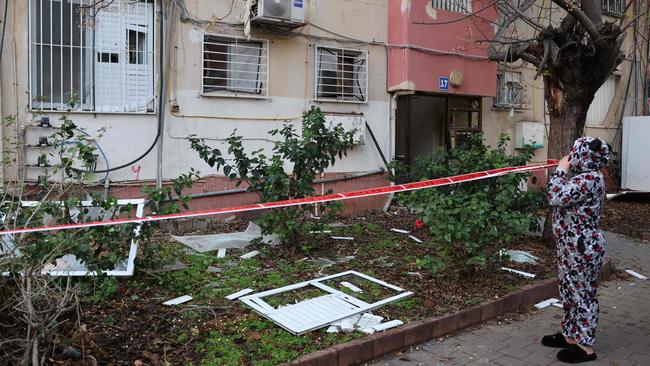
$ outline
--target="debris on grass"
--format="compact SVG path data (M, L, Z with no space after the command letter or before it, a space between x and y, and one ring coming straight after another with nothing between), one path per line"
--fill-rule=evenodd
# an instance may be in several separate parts
M413 276L417 277L421 279L423 278L421 274L422 273L416 272L407 272L407 275L412 276Z
M501 269L505 271L506 271L520 275L524 277L531 278L535 278L536 276L536 275L531 273L513 269L502 267Z
M178 305L192 300L193 299L192 296L186 295L180 297L169 300L165 302L163 302L163 305L170 306Z
M549 306L553 305L560 302L561 301L555 298L551 298L546 300L545 300L534 305L536 309L542 309Z
M333 232L330 230L317 230L313 231L310 231L310 234L330 234Z
M205 253L221 249L234 248L244 248L250 245L252 241L261 237L264 244L275 245L280 238L276 235L262 235L262 228L253 222L249 222L247 229L242 232L220 234L202 235L178 236L172 235L173 239L200 253Z
M530 253L526 251L518 250L501 250L499 253L501 257L508 256L510 261L517 263L532 264L537 264L539 258Z
M414 241L418 243L422 243L424 242L420 239L412 235L409 235L409 238Z
M224 258L226 255L227 249L225 248L220 248L222 249L218 249L217 254L217 258Z
M228 300L232 301L237 299L243 296L251 293L255 291L249 288L245 288L247 289L244 289L229 295L225 297Z
M222 271L222 269L218 267L210 266L207 269L208 272L213 273L221 273Z
M244 254L239 257L242 259L247 259L252 258L260 254L260 251L256 250L249 252Z
M363 329L361 331L367 334L373 334L376 332L384 331L404 324L403 321L399 320L392 320L381 324Z
M630 269L624 271L631 275L639 279L646 280L647 280L647 277L640 274L632 270L628 270Z
M350 237L336 236L331 236L330 238L334 240L348 240L353 241L354 239L354 237Z
M410 231L405 230L401 229L393 228L390 230L393 232L404 234L410 234Z
M327 326L342 319L354 316L413 295L413 293L396 286L355 271L347 271L279 288L241 297L239 300L260 314L292 333L298 335ZM338 278L353 276L391 290L392 296L370 303L364 301L327 286L324 282ZM310 298L293 304L280 305L276 308L263 301L265 297L299 290L307 287L314 287L328 294Z
M371 313L365 313L361 315L355 315L341 320L333 323L330 326L327 330L328 333L350 333L354 331L362 331L364 330L380 324L383 320L383 317L379 316L376 316Z

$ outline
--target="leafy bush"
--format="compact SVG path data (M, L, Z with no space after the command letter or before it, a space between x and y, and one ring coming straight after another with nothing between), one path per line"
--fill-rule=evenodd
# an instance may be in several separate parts
M354 131L345 131L341 125L328 126L321 110L315 107L303 114L302 125L300 133L290 124L285 124L281 129L269 131L271 135L282 138L273 145L271 156L266 156L264 148L246 154L242 141L242 136L237 136L235 130L226 141L233 163L227 162L220 150L206 145L204 140L194 136L190 138L191 146L208 165L216 168L232 179L238 180L237 185L246 182L249 191L258 193L262 202L267 202L301 198L314 195L315 190L312 184L317 175L323 172L352 148ZM315 223L306 219L314 212L316 204L273 209L262 217L261 226L265 234L274 233L279 235L285 252L293 255L300 244L310 231L321 230L323 222L340 209L341 205L337 203L319 205L322 221ZM287 164L292 171L288 173Z
M434 254L421 259L417 265L436 273L452 263L467 269L480 268L489 263L491 259L498 259L497 252L507 244L527 233L535 223L532 213L539 210L543 202L543 195L539 192L520 190L519 186L526 177L526 174L512 174L500 177L404 193L399 196L399 200L412 211L420 215L438 244ZM507 135L501 135L497 149L490 149L482 144L482 134L474 134L465 145L446 150L435 151L431 156L418 159L413 167L394 163L395 171L394 180L401 182L408 180L418 181L518 165L525 165L531 158L533 153L531 149L520 150L516 155L506 154Z

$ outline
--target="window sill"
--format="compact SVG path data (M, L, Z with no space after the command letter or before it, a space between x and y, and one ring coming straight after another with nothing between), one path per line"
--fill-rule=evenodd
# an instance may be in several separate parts
M333 99L321 98L317 98L312 100L315 102L320 103L334 103L355 104L368 104L367 100L362 101L354 100L347 100Z
M236 94L224 94L216 92L201 92L200 95L201 97L214 98L233 98L240 99L263 100L268 100L270 99L268 95L258 95Z

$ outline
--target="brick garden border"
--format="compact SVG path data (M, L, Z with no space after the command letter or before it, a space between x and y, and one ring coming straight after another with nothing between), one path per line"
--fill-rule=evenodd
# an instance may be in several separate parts
M415 345L471 327L505 314L516 312L524 312L537 303L549 298L558 296L558 279L550 279L538 284L525 286L496 300L487 302L465 309L453 314L419 320L390 330L378 333L302 356L288 364L296 366L347 366L369 361L389 353L394 352L409 346ZM611 261L606 261L598 279L605 279L610 276L612 269Z

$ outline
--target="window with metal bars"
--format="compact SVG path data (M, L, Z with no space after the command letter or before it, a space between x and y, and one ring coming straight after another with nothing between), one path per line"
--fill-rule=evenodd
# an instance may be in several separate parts
M432 0L432 4L433 8L438 9L444 10L452 12L463 13L468 13L468 14L472 12L472 0Z
M501 71L497 73L497 94L493 101L494 107L523 109L527 107L528 105L523 82L523 75L519 72Z
M205 35L203 46L203 81L202 90L205 95L213 95L251 97L266 97L268 90L268 47L266 41L249 40L213 35Z
M368 55L366 51L342 49L337 49L317 46L316 49L316 56L315 91L316 99L355 102L367 102L367 61Z
M601 0L601 8L603 13L609 15L613 16L620 17L624 16L626 5L626 0Z
M35 110L54 111L63 111L70 108L69 103L73 103L72 111L115 112L152 112L154 108L154 65L153 54L154 14L155 2L151 0L113 0L109 2L92 0L29 0L29 21L30 107Z

